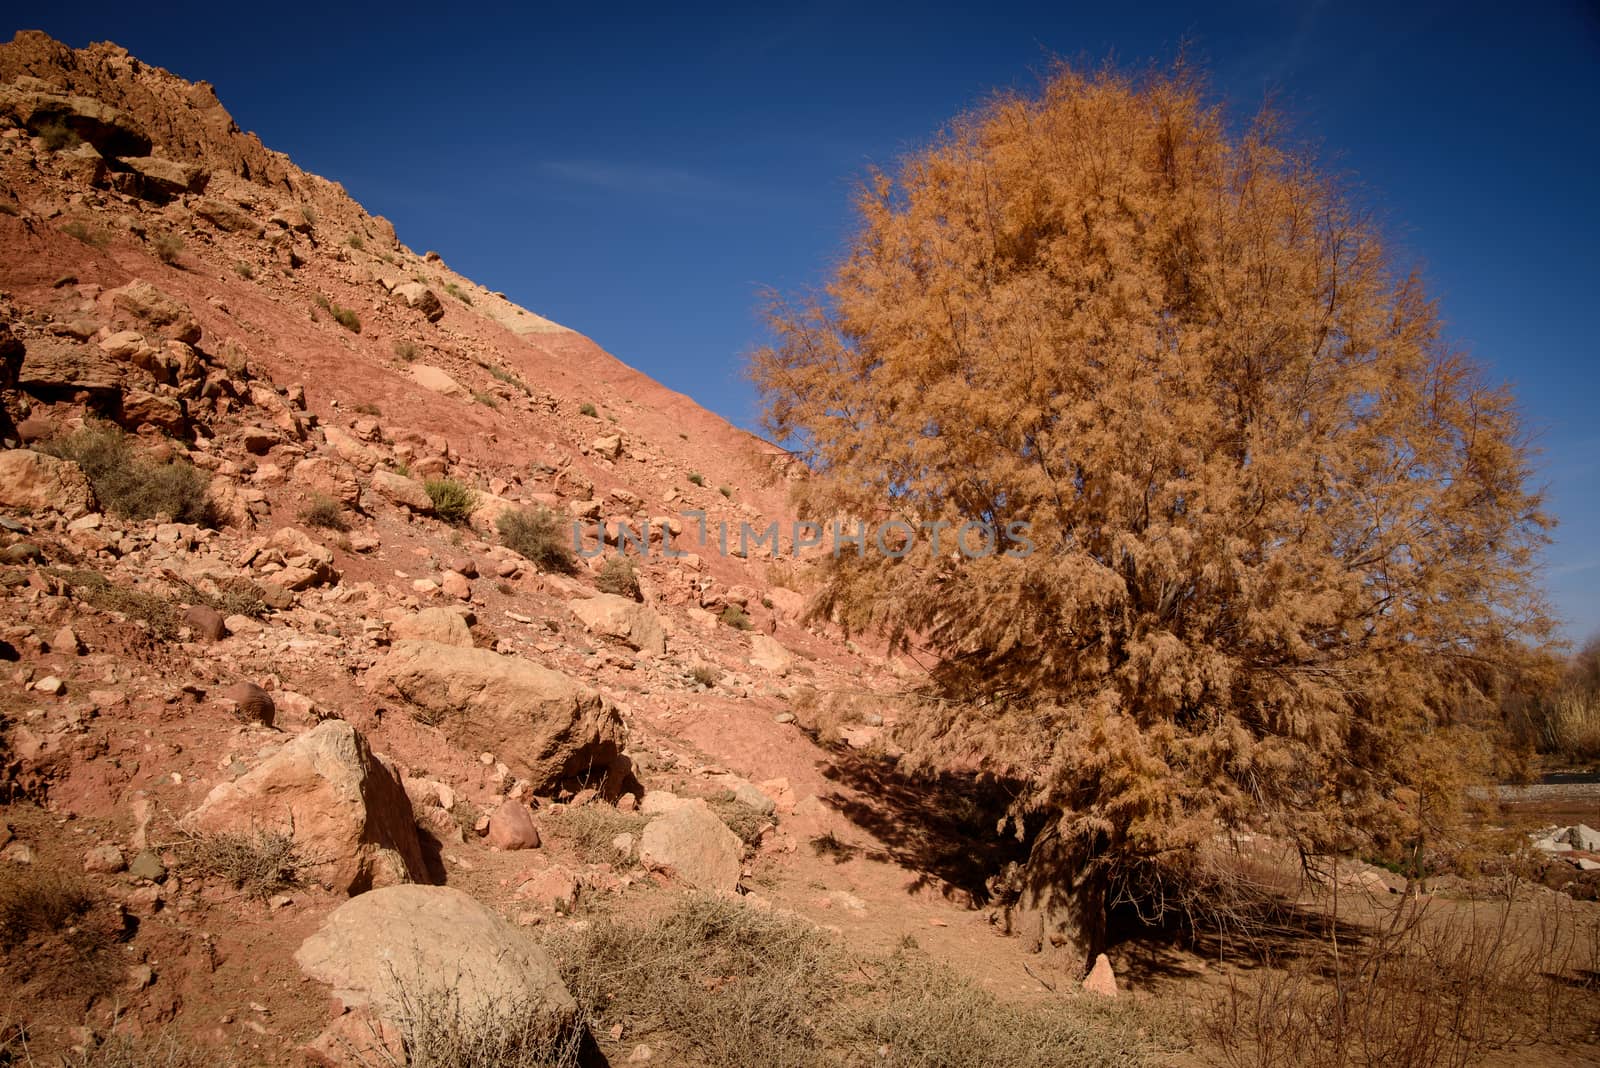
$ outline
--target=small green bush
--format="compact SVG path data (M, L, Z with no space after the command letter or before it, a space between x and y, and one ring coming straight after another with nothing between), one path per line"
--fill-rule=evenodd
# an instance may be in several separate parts
M393 349L397 358L406 363L414 362L419 357L419 350L415 344L409 341L397 340L393 344Z
M366 245L363 237L358 234L350 234L346 240L346 244L353 249L360 251L365 250Z
M175 522L214 527L220 526L220 514L209 494L209 477L184 459L162 463L145 459L135 452L126 433L108 424L96 424L40 445L41 451L76 462L87 477L101 505L126 518L143 520L167 515Z
M598 412L595 406L591 403L585 403L580 406L579 410L580 414L586 416L594 418L598 418Z
M256 271L253 265L244 261L237 261L234 266L235 273L245 280L253 280L256 275Z
M489 392L474 391L472 395L475 402L483 405L492 409L497 409L499 406L499 399Z
M467 305L472 305L472 301L469 295L457 285L452 282L446 282L443 287L449 295Z
M704 476L697 472L690 472L687 477L688 481L697 486L705 486Z
M424 487L438 516L450 523L465 523L477 504L477 494L469 486L444 477L426 480Z
M705 664L697 664L690 671L690 678L697 684L712 689L720 680L718 672L710 666Z
M601 592L627 597L637 601L642 599L642 593L636 570L632 562L624 556L616 555L607 559L597 575L597 587Z
M731 498L733 491L729 486L720 486L717 491L726 498Z
M543 571L569 574L576 571L576 564L570 548L570 529L553 513L541 506L526 510L513 510L502 513L497 521L497 528L503 544L527 558Z
M752 623L749 617L742 609L735 605L728 605L724 609L720 617L722 623L742 631L751 629Z

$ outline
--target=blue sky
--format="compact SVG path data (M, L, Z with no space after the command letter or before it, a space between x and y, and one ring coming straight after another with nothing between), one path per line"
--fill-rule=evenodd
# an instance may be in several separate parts
M1030 88L1054 58L1133 63L1170 59L1183 46L1209 70L1216 90L1244 115L1270 94L1335 166L1353 173L1404 259L1423 266L1456 339L1516 388L1543 450L1542 468L1561 527L1548 557L1547 585L1574 639L1600 630L1600 429L1594 336L1600 226L1600 19L1592 2L1280 4L1260 1L1201 5L1072 3L857 10L853 4L819 4L773 12L607 5L603 16L528 6L227 9L220 5L61 4L0 29L41 28L75 46L106 38L188 78L210 80L239 123L392 220L408 246L439 250L456 269L591 337L621 358L742 425L755 426L755 400L739 376L740 355L759 339L758 288L794 289L818 281L841 248L852 185L871 164L889 164L998 87Z

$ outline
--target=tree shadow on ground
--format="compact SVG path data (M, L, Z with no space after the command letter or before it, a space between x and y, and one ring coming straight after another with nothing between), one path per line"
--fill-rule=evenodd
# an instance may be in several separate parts
M886 859L918 874L907 892L915 894L931 886L948 899L964 899L974 908L989 904L988 879L1010 862L1026 859L1027 846L1008 835L997 834L996 827L1018 789L1016 782L948 773L912 776L900 771L893 759L834 746L821 770L826 777L842 788L822 799L885 846ZM872 854L824 837L816 851L844 859L859 853Z

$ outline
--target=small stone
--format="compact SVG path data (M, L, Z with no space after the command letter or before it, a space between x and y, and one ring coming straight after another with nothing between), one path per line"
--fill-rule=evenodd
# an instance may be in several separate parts
M508 800L503 802L490 817L487 839L490 845L505 851L537 848L540 844L540 837L527 805L519 802Z
M789 724L795 722L796 717L793 713L785 711L777 714L773 716L773 722L779 724Z
M1092 970L1082 983L1083 990L1088 993L1105 997L1116 997L1118 992L1116 978L1106 954L1102 953L1096 957Z
M49 695L59 695L65 691L65 685L59 677L53 675L49 675L33 684L32 689L37 692Z
M159 855L151 850L144 850L137 855L134 860L128 867L128 873L136 878L154 882L163 881L167 872L166 868Z
M51 651L75 656L83 653L84 649L83 644L75 632L71 627L64 626L57 631L50 643Z
M187 609L184 616L184 621L195 633L197 637L207 641L218 641L227 637L228 630L223 616L213 608L203 605L195 605Z
M465 576L455 571L445 571L439 581L440 588L446 595L465 600L471 597L472 590L471 584Z
M154 984L155 976L153 968L147 964L141 964L128 967L128 976L130 985L136 990L145 990Z
M126 868L126 860L120 849L113 844L105 844L91 849L86 853L83 866L86 873L95 874L110 874L122 871Z
M235 684L223 693L222 697L235 703L240 718L246 721L260 724L269 727L273 725L276 710L272 698L259 686L246 680Z

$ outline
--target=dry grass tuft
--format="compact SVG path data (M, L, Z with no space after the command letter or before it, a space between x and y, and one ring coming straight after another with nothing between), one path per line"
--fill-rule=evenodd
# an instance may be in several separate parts
M610 805L598 804L568 806L559 811L541 815L540 828L558 838L567 840L581 857L592 862L608 862L617 860L618 853L612 843L616 836L623 833L632 834L637 839L648 820L635 813L623 812Z
M138 455L127 434L110 424L97 424L53 439L40 446L41 451L77 463L88 479L100 504L117 514L131 519L142 520L168 516L174 521L215 528L221 525L221 516L209 493L209 476L181 458L163 464Z
M292 836L278 831L257 830L249 833L222 833L192 836L182 847L185 864L196 872L221 879L252 896L263 898L301 883L300 870L303 864Z
M535 564L541 571L569 574L577 570L570 547L570 528L548 509L538 507L530 509L506 511L497 518L497 527L502 543Z

